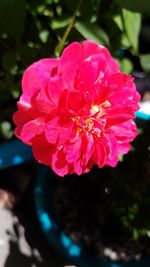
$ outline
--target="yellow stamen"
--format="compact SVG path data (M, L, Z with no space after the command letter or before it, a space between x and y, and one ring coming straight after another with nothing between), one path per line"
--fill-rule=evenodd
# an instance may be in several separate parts
M92 110L96 112L100 111L99 110L99 109L98 105L92 105Z
M111 106L111 103L107 100L102 103L103 107L107 107L106 108Z

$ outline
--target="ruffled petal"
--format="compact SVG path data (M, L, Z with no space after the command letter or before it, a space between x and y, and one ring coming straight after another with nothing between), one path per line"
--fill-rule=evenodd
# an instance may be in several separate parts
M65 154L62 149L61 151L55 150L55 154L54 152L52 156L52 161L51 165L53 170L60 176L64 176L64 175L68 174L69 170L69 165L67 161L66 162Z
M135 122L131 120L130 120L125 122L118 125L112 126L109 130L115 137L119 143L128 142L134 141L133 140L138 134L137 128Z
M33 153L33 154L35 158L38 162L46 165L51 167L52 165L52 156L55 151L55 146L49 144L44 135L45 134L37 136L33 139L32 145Z
M33 138L38 135L41 135L45 128L45 122L44 118L38 118L34 120L32 120L23 125L20 135L20 137L25 143L30 144Z
M85 58L89 58L91 56L99 54L105 59L107 63L110 62L107 64L108 68L107 70L111 73L115 73L120 72L119 69L119 65L117 61L112 58L108 49L101 45L96 43L96 42L89 40L85 40L82 44L84 52L84 56Z
M92 157L93 161L100 167L98 168L102 168L105 164L106 163L107 153L105 145L101 142L95 142L95 151Z
M40 88L45 87L45 86L50 78L51 76L52 70L56 68L58 65L59 59L49 58L45 58L47 59L42 59L33 64L28 67L24 73L22 80L22 86L23 92L28 92L29 94L34 90L37 88L39 89Z
M72 123L72 121L67 124L64 126L60 124L59 119L60 118L56 117L50 121L46 124L45 130L45 134L46 138L49 143L59 145L57 146L64 145L66 141L68 141L72 132L73 121Z
M54 105L58 105L59 99L61 95L61 94L65 88L63 82L62 77L58 76L54 76L56 77L51 78L48 83L47 93L50 99Z
M72 87L73 81L77 71L80 69L83 61L83 49L80 43L76 42L74 42L71 44L66 48L64 50L61 56L58 70L61 74L63 78L65 86L69 89L68 90L72 89Z

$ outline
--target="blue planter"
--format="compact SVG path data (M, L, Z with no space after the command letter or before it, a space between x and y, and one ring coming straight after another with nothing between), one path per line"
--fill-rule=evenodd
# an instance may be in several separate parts
M142 123L150 120L150 109L149 107L149 112L144 112L141 110L137 111L136 114L136 118L137 124L141 125L140 124Z
M51 200L56 182L57 176L48 168L40 166L38 171L38 175L35 190L35 199L37 212L40 223L43 231L46 237L53 248L61 255L73 264L83 267L150 267L150 256L144 256L140 261L133 260L127 263L116 263L106 259L107 258L101 258L90 255L82 248L80 247L74 242L63 232L59 228L53 218L52 213Z
M31 147L28 146L24 144L19 140L15 138L13 140L5 142L0 145L0 170L19 165L33 159L33 157Z

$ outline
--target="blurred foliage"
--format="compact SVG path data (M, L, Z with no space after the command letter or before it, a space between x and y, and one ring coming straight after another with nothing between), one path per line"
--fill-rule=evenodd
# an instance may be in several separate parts
M132 11L139 12L146 12L146 13L150 12L150 1L148 0L129 0L131 1L123 0L116 0L117 3L122 7L128 9Z
M145 6L142 0L136 1L132 0L128 1L118 0L62 0L40 0L36 1L32 0L1 0L0 3L0 90L0 110L2 110L0 117L0 129L3 129L3 122L11 123L12 114L16 107L16 100L19 96L21 87L20 83L22 74L24 70L28 65L37 60L44 57L59 56L64 46L73 41L83 41L85 38L94 40L104 45L109 48L113 56L119 61L122 71L130 73L135 69L133 58L139 58L140 65L144 70L149 72L149 55L140 55L139 50L139 35L141 27L142 18L149 17L150 3L148 0L144 0ZM0 131L0 139L5 138L10 138L10 129L7 137L7 131Z
M144 54L146 55L141 55L140 58L141 65L144 71L150 73L150 54Z

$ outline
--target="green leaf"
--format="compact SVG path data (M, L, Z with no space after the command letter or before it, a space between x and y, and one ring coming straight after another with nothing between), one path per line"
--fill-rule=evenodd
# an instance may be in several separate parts
M130 43L134 53L137 54L138 51L139 35L140 30L141 26L141 15L139 13L135 13L127 10L125 9L124 8L122 14L123 16L124 26L126 34Z
M150 1L148 0L129 0L131 1L123 0L116 0L117 3L122 7L130 10L136 12L141 12L139 13L143 12L147 13L150 12Z
M71 20L70 16L69 18L61 19L53 19L50 26L52 26L50 27L54 30L66 27L70 22L70 18Z
M120 63L121 67L121 71L128 74L131 74L133 70L133 65L131 61L127 58L123 58Z
M0 21L1 27L3 30L5 32L11 37L15 39L18 42L20 42L23 32L24 28L25 16L25 0L0 0Z
M109 38L104 30L103 30L96 24L95 23L91 24L87 22L76 22L75 25L76 30L81 34L84 38L92 40L104 45L109 46Z
M49 35L49 31L47 30L42 30L41 32L40 30L39 37L42 42L42 43L46 43L48 39Z
M123 31L123 23L121 15L115 15L113 18L114 21L117 25L120 30Z
M17 83L14 82L10 88L11 94L14 99L17 99L19 97L20 93L20 85L21 84Z
M140 62L142 67L145 72L150 72L150 54L144 54L146 55L141 55L140 58Z
M0 129L3 137L7 139L11 138L13 136L13 132L12 127L10 123L11 122L5 121L3 121L0 125Z
M121 38L121 44L124 48L128 49L130 47L130 43L125 33L122 33Z

